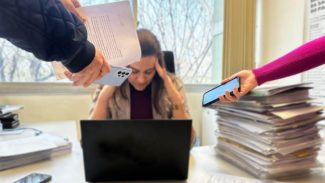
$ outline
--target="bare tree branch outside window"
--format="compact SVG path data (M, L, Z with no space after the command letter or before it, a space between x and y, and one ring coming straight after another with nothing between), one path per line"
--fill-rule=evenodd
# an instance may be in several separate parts
M138 0L138 15L139 27L147 28L156 34L161 43L162 49L173 51L175 59L176 71L177 75L181 77L185 83L194 84L205 84L213 82L212 73L213 54L212 50L213 44L213 34L214 24L212 19L214 11L214 0L179 0L175 1L169 0ZM5 82L37 82L56 81L51 64L45 62L41 62L31 54L24 51L16 47L4 39L0 39L0 81ZM83 6L112 2L117 0L80 0Z
M214 0L180 0L176 1L168 0L138 0L138 15L139 27L146 28L154 32L160 41L163 50L169 50L173 51L175 59L176 71L177 75L181 77L185 83L197 84L200 83L212 83L211 72L212 56L213 34L214 25L212 20L214 8Z
M13 45L5 39L0 39L0 81L5 82L38 82L55 81L55 76L53 72L52 68L50 64L46 62L41 62L30 53L24 51Z

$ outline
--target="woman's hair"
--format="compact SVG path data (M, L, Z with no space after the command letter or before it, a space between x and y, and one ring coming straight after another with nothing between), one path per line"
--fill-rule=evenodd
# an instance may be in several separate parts
M161 49L160 43L154 34L150 31L146 29L138 29L137 32L138 38L140 43L141 51L141 57L152 56L156 56L161 67L165 68L165 66ZM160 107L159 104L160 97L164 89L164 85L163 81L156 71L151 83L152 85L152 97L154 107L156 111L160 114L162 114L162 110L166 110ZM120 107L116 100L117 97L120 97L126 100L130 100L127 95L127 87L129 83L127 79L121 86L116 89L114 94L112 98L112 100L116 105L119 109ZM97 92L93 100L96 101L98 97L99 92ZM99 85L99 89L103 88Z

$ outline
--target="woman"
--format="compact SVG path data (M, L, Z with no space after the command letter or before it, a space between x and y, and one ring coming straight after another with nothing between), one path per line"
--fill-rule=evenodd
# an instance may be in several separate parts
M119 87L105 86L101 89L98 90L94 100L94 105L90 117L92 119L183 119L190 118L187 105L185 98L185 93L182 84L179 79L165 70L160 44L154 34L148 30L144 29L141 29L137 31L142 53L141 60L128 66L128 67L132 69L132 73L129 77L128 80ZM195 132L192 128L192 142L194 142Z
M229 78L225 79L222 83L224 83L237 76L240 77L240 84L241 90L239 93L237 88L233 90L234 96L231 96L229 92L226 92L225 96L219 97L220 101L226 103L233 102L237 100L242 96L246 94L257 86L262 84L266 82L290 76L319 66L325 63L325 36L319 38L309 42L301 46L289 53L259 68L251 70L245 70L241 71Z

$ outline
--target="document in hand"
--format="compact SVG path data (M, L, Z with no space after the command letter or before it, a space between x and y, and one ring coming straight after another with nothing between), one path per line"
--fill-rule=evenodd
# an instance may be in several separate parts
M129 1L122 1L120 2L110 3L98 5L82 7L81 11L87 19L85 23L88 34L88 39L94 44L97 49L101 50L109 64L113 66L112 72L109 78L96 82L100 84L115 85L120 82L115 81L121 78L118 77L118 71L130 73L129 69L124 67L140 60L141 58L141 50L136 30L135 22L130 7ZM53 67L57 77L57 79L61 79L65 78L64 71L65 69L60 62L54 62Z
M105 57L109 62L110 65L119 66L123 67L135 62L139 61L141 57L141 50L139 42L136 31L135 21L131 12L129 1L122 1L118 2L98 5L93 6L83 7L82 10L87 18L86 24L88 35L88 39L98 48L102 51Z

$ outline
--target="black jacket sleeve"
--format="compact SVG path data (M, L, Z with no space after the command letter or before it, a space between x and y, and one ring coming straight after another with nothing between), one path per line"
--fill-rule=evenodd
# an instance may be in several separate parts
M69 12L65 8L59 0L0 0L0 37L4 38L19 47L34 54L38 58L47 61L59 60L72 72L78 72L91 63L95 55L95 47L87 39L87 32L84 24L76 16Z

